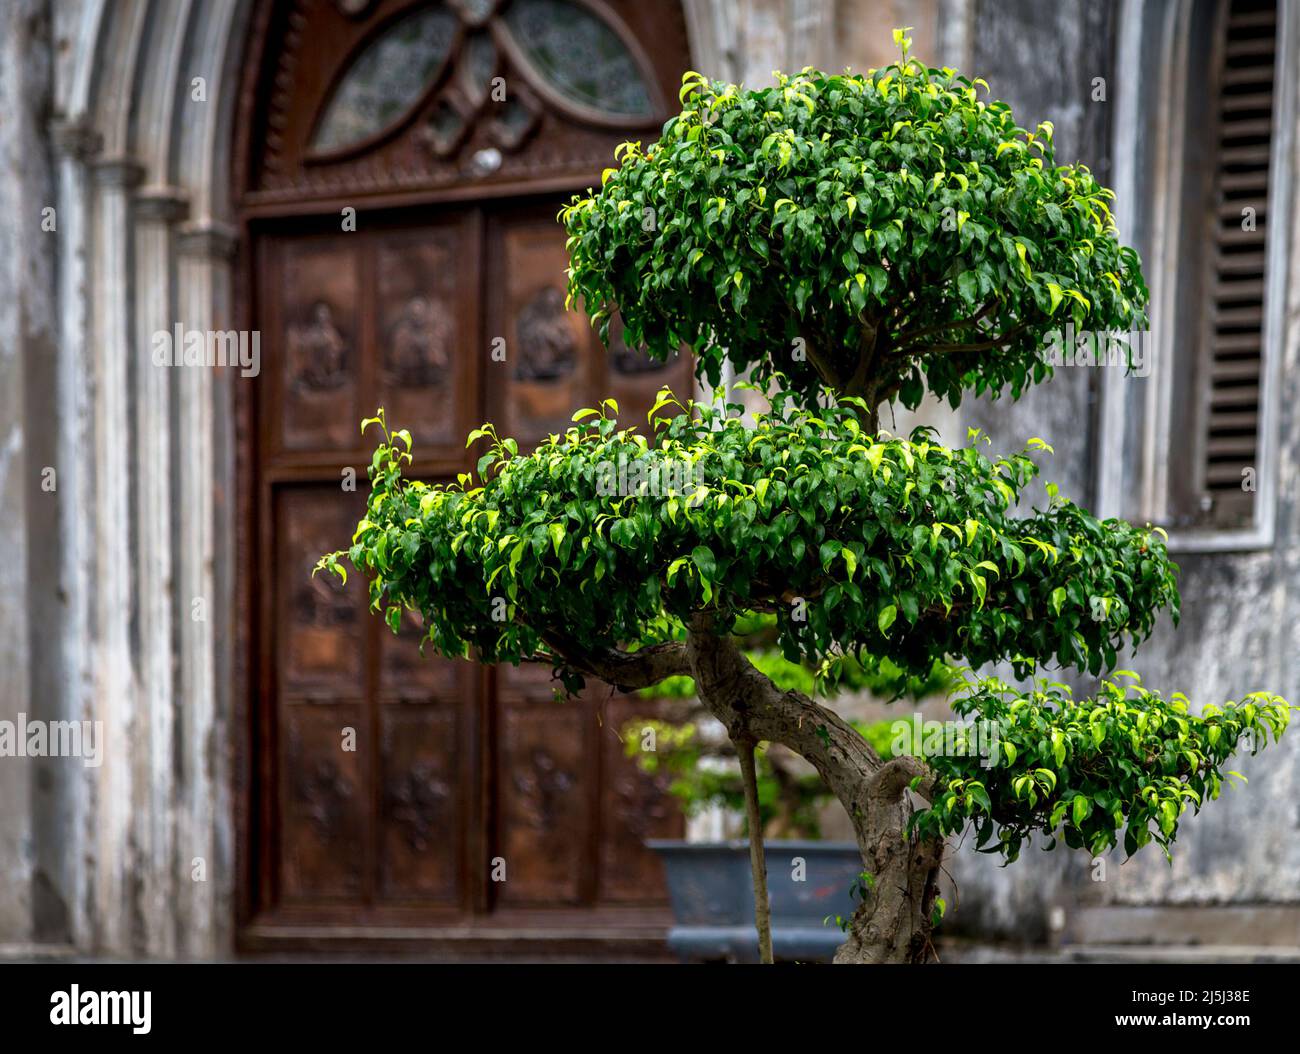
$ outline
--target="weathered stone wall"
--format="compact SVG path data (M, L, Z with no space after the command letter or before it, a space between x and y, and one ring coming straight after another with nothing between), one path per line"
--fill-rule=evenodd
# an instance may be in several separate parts
M62 525L56 419L57 324L54 291L57 243L54 183L46 127L52 96L52 26L48 0L17 0L0 8L0 511L0 721L62 720L61 626L67 599L60 573L57 540ZM0 946L67 940L67 906L57 841L67 832L63 772L80 760L5 756L0 761Z
M15 0L0 7L0 508L0 718L98 722L103 765L88 768L80 758L0 760L0 953L71 947L84 954L202 958L229 952L233 925L233 778L230 768L234 567L231 522L233 420L226 381L205 370L162 373L148 363L149 334L182 318L189 329L226 329L231 312L229 181L234 87L248 23L248 0L190 5L80 0ZM206 101L190 106L193 77L208 84ZM195 598L204 600L205 620L191 618Z
M952 867L961 894L962 926L980 933L1032 938L1046 934L1049 906L1062 906L1067 931L1082 904L1295 904L1300 898L1299 744L1293 730L1290 740L1236 766L1251 779L1248 787L1232 790L1184 823L1170 865L1155 846L1121 866L1122 852L1110 855L1106 882L1093 882L1087 853L1029 851L1020 862L1003 871L994 859L961 852ZM1300 454L1300 424L1296 415L1299 286L1293 268L1286 315L1291 321L1275 348L1282 356L1280 493L1274 545L1260 552L1180 554L1183 618L1177 630L1166 622L1139 652L1121 662L1164 691L1184 690L1197 705L1234 699L1251 690L1270 689L1296 701L1300 687L1296 661L1300 616L1295 586L1300 565L1295 487ZM1123 94L1150 90L1135 68L1119 68L1119 3L1041 4L1028 0L979 0L973 25L971 70L989 81L994 95L1010 102L1023 125L1050 118L1055 124L1058 160L1089 163L1103 183L1112 184L1112 149L1135 154L1135 200L1119 203L1121 234L1141 249L1148 263L1151 219L1160 191L1147 170L1152 145L1140 137L1116 143L1115 112ZM1099 474L1108 459L1119 459L1122 488L1133 489L1141 449L1134 425L1102 433L1098 426L1098 371L1058 370L1055 378L1014 404L984 402L962 409L962 423L980 427L993 437L995 450L1018 448L1031 435L1043 436L1056 447L1045 474L1059 482L1064 493L1088 507L1097 507ZM1282 236L1300 245L1294 198L1276 213ZM1094 77L1106 78L1106 102L1093 101ZM1154 370L1179 370L1178 348L1169 362L1155 362ZM1150 112L1139 114L1136 129L1148 129ZM1149 65L1158 57L1146 51L1140 61ZM1231 925L1217 939L1232 940Z
M27 193L40 187L41 172L33 172L28 156L39 114L32 113L28 98L35 80L38 100L42 93L41 74L29 61L35 3L17 3L0 10L0 118L0 258L0 510L0 692L0 719L13 720L29 706L27 616L27 482L29 457L24 426L25 354L29 316L27 297L10 295L20 285L21 261L35 240L30 223L21 222L31 212ZM0 934L13 941L30 940L31 910L31 773L18 759L0 758L0 855Z

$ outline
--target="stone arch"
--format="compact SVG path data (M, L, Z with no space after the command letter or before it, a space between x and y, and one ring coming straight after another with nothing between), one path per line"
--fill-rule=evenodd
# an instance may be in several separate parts
M58 444L68 502L55 542L68 609L62 632L64 714L103 723L106 761L98 770L61 769L54 793L57 822L36 849L37 860L65 912L67 941L80 951L188 957L217 955L231 946L232 840L229 821L232 640L230 496L233 479L230 378L205 368L157 368L150 359L150 335L177 325L202 331L231 326L231 260L235 247L228 189L235 87L251 6L246 2L93 2L55 12L54 119L50 131L61 233L56 271ZM191 92L195 77L203 78L204 92Z

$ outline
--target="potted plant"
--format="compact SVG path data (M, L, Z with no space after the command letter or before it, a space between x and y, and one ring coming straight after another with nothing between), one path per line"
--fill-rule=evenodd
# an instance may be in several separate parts
M780 744L763 744L754 752L757 795L767 867L774 958L799 961L830 961L865 881L859 849L853 840L823 841L823 817L838 810L838 802L814 768ZM688 819L712 810L740 836L747 836L743 783L733 743L696 695L692 678L682 675L639 693L655 703L655 715L630 718L621 729L625 750L647 774L669 776L669 791ZM653 839L647 843L662 856L675 918L667 943L685 961L756 961L759 957L747 842L741 837L719 841ZM951 671L938 662L928 678L909 677L887 660L850 661L837 666L835 684L803 665L789 661L775 647L776 625L772 615L738 620L737 631L749 660L778 686L830 699L868 696L880 700L921 700L945 694L953 683ZM912 750L909 721L849 721L885 759Z
M923 429L901 438L881 429L880 412L894 400L915 408L927 391L957 407L966 393L1016 396L1052 375L1048 336L1068 319L1077 332L1130 331L1145 324L1146 290L1136 252L1118 242L1104 189L1082 165L1056 165L1050 124L1024 129L982 83L913 60L900 31L901 60L864 76L804 71L757 92L688 73L680 112L649 147L627 143L597 192L566 207L571 294L608 335L617 314L626 343L662 360L690 344L699 375L717 385L728 362L770 404L766 412L661 394L644 429L620 421L614 400L575 412L572 426L527 452L488 424L468 437L486 445L476 473L446 485L406 479L412 439L379 416L367 511L346 551L325 555L318 566L345 575L344 558L368 577L371 602L395 630L408 607L423 615L427 649L490 663L545 662L570 692L594 677L630 692L685 674L735 746L744 789L760 958L773 960L754 750L777 742L810 762L847 811L868 879L836 962L927 962L946 838L971 827L976 845L1014 861L1030 838L1099 853L1172 845L1182 821L1220 793L1230 758L1244 739L1259 747L1281 734L1290 715L1286 701L1264 692L1193 713L1182 694L1165 697L1118 671L1078 699L1056 678L1029 679L1045 664L1099 676L1178 608L1176 572L1159 529L1096 518L1051 488L1036 509L1031 488L1047 443L991 458L979 441L951 449ZM1003 746L995 767L964 751L882 758L852 725L806 692L782 689L747 658L734 630L753 611L775 614L781 653L817 669L865 652L920 677L945 656L972 666L1009 662L1020 683L972 677L957 696L954 711L998 725ZM603 486L620 458L645 468L632 490Z

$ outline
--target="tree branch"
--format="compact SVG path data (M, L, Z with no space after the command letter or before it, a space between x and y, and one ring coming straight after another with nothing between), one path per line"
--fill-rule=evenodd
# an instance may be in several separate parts
M910 756L898 756L885 763L873 777L870 784L872 793L885 801L897 801L914 778L921 777L921 782L916 786L915 793L930 801L935 791L935 775L920 759Z
M920 346L914 344L899 351L900 356L930 353L954 353L990 350L1007 344L1029 326L1031 322L1025 321L1000 336L984 342L959 344L940 344Z
M858 359L854 372L844 387L845 394L854 395L862 395L867 389L867 381L871 368L878 356L880 330L877 324L864 322L858 345Z
M732 637L713 633L711 616L698 614L688 630L687 650L700 697L732 736L782 744L808 760L818 771L830 790L847 806L859 802L865 814L869 778L884 766L884 762L859 732L838 715L798 691L782 691L752 665Z
M927 945L936 888L935 881L944 846L942 839L922 840L908 828L912 809L904 790L917 772L924 775L926 766L917 758L884 763L863 737L836 715L799 692L783 692L750 664L730 635L716 635L713 616L701 612L690 621L686 644L700 699L723 724L737 746L759 740L783 744L810 761L849 814L870 886L850 923L849 938L836 954L835 962L919 961ZM756 846L750 846L757 905L763 875Z
M975 324L987 315L999 301L990 299L976 314L965 319L933 325L915 331L900 333L896 339L897 344L902 345L906 342L914 341L928 335L952 329L965 328Z
M691 671L685 643L681 641L670 641L629 652L614 648L587 648L555 631L542 634L543 642L563 663L584 674L602 679L621 691L629 692L652 686L673 675L689 675Z

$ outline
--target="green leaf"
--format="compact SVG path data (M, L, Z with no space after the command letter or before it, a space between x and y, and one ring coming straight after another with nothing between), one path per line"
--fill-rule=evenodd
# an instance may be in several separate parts
M957 283L959 295L967 306L973 306L978 292L978 281L976 273L970 269L958 275Z
M1063 296L1061 287L1055 283L1047 283L1047 288L1049 292L1050 301L1049 314L1054 314L1057 310L1062 300Z
M716 561L713 551L707 546L702 545L695 547L692 551L691 557L703 580L710 582L715 581L717 572Z
M853 551L846 547L841 549L840 555L842 556L846 566L848 576L851 580L857 571L857 559Z
M1063 604L1066 598L1066 588L1057 586L1052 592L1050 598L1050 602L1053 612L1059 617Z

